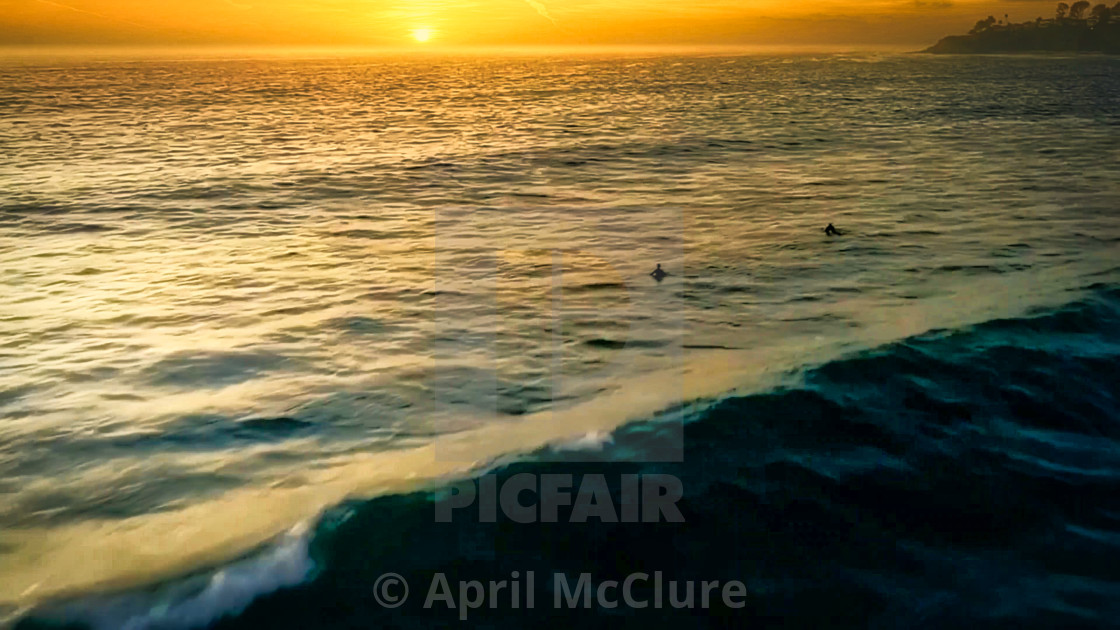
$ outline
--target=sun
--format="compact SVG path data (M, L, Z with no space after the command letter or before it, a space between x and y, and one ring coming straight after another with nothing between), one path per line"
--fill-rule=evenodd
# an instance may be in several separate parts
M432 29L424 27L426 28L416 28L411 31L412 36L418 43L426 43L432 38L433 34Z

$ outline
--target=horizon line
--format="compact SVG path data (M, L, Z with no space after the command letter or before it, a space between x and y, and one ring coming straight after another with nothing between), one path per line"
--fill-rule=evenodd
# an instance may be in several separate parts
M422 56L445 55L539 55L574 53L590 54L607 53L654 54L658 53L735 54L823 54L864 53L873 54L918 52L919 45L850 43L820 44L619 44L609 45L587 44L563 45L464 45L450 46L428 45L365 46L345 45L338 46L265 44L259 45L191 44L161 46L126 44L66 44L16 45L0 44L0 56L73 56L87 54L106 56L169 56L187 54L207 56L217 54L286 56L291 55L413 55Z

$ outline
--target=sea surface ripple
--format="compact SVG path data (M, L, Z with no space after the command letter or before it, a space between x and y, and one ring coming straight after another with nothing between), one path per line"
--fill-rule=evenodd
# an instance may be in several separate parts
M57 596L146 583L229 560L352 497L401 492L521 452L622 425L690 401L762 392L801 370L851 356L935 330L958 329L1068 305L1119 280L1120 60L1105 58L958 58L890 55L764 56L344 57L5 59L0 64L0 551L0 606L16 611ZM919 344L897 360L897 370L921 383L925 348ZM994 370L1031 361L1029 349L983 354ZM878 394L854 386L850 394L873 408ZM673 274L661 284L646 276L657 262ZM845 232L830 240L820 230L830 221ZM949 412L971 401L934 400Z

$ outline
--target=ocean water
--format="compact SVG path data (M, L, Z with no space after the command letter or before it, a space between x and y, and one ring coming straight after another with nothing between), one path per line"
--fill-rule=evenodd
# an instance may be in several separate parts
M808 627L1105 626L1116 624L1120 548L1119 386L1120 60L1094 57L620 56L4 59L0 70L0 538L0 613L19 627L172 628L428 627L454 623L455 613L411 605L385 611L369 595L379 574L394 570L416 584L435 570L483 581L530 570L620 576L638 569L694 579L742 579L750 591L746 611L611 610L611 623L735 626L783 621ZM432 488L487 470L572 473L668 472L682 478L684 524L522 526L433 520ZM588 612L544 609L476 611L483 625L602 623ZM646 274L659 262L673 275L658 283ZM845 233L829 239L820 230L831 221Z

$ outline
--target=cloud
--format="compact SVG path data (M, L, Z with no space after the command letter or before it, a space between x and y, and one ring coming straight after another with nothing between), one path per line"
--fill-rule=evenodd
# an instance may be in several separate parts
M122 23L141 28L145 28L142 25L126 20L114 17L93 11L83 9L51 0L34 0L38 3L75 12L93 16L110 21Z
M552 24L557 25L556 21L550 14L546 6L537 0L525 0L539 14L543 17L549 20Z

